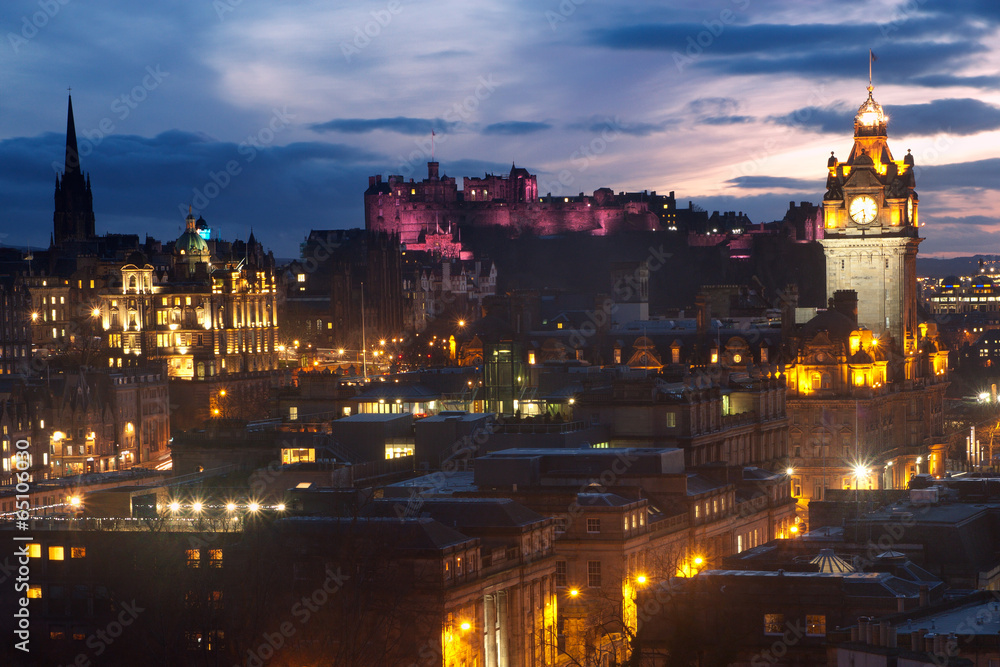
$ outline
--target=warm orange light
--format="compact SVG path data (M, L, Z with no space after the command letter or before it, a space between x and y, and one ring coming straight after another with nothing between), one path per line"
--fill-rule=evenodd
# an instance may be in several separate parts
M471 629L471 625L472 624L467 621L461 623L460 627L463 631L467 631Z
M223 397L226 396L226 392L227 393L225 389L221 389L219 392L219 395Z
M248 510L252 513L254 513L258 512L260 508L259 504L255 502L251 502L248 506Z
M192 506L192 510L196 513L198 513L202 511L203 506L201 502L194 502Z
M646 583L648 578L644 575L638 575L636 579L637 583L641 585Z
M93 317L100 317L101 313L100 309L98 308L94 308L91 313Z
M704 559L700 556L696 556L693 560L694 565L699 566L700 566L704 563Z
M69 499L69 504L73 507L79 507L81 504L81 498L78 496L74 496Z
M574 588L569 590L569 595L572 597L577 597L579 594L579 590Z
M180 504L177 502L172 502L169 504L169 508L171 512L178 512L180 509Z
M226 508L228 512L232 512L236 510L236 506L235 504L230 502L231 503L227 503Z
M790 527L789 530L791 533L796 534L798 531L799 530L797 525L794 525Z
M460 327L464 327L466 323L465 322L464 320L459 320L458 324Z

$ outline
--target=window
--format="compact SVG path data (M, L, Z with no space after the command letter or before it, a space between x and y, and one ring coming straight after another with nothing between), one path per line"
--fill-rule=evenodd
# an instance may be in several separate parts
M588 561L588 587L601 587L601 561Z
M628 516L624 516L624 524L623 529L628 532L629 526L629 520Z
M450 580L452 575L451 569L451 565L450 561L444 561L444 576L446 580Z
M587 533L600 533L601 526L601 522L600 518L587 518Z
M63 561L65 556L64 551L64 547L60 546L50 546L48 549L48 556L50 561Z
M700 504L695 504L694 507L694 511L695 517L696 519L700 518Z
M672 428L676 427L676 413L672 412L667 412L666 415L666 424L665 424L667 428Z
M456 576L461 576L463 573L463 568L462 557L456 557Z
M42 599L42 593L41 586L30 586L27 592L27 597L30 599Z
M807 636L826 636L826 619L825 615L806 615L806 632Z
M555 584L558 587L565 587L567 584L567 561L556 561Z
M765 634L782 634L784 630L784 615L773 613L764 615L764 630Z
M50 640L65 640L65 633L62 628L57 626L53 626L50 630Z
M37 543L29 543L28 546L28 552L29 558L41 558L41 545Z
M742 535L738 535L740 536L737 536L737 553L739 553L743 551L743 539Z
M297 282L302 283L306 282L306 274L304 273L300 273L298 274L297 275Z
M567 521L566 517L555 517L555 524L554 528L556 533L563 533L566 531Z
M209 566L213 568L221 568L223 561L223 553L221 549L210 549L209 552Z
M297 406L289 406L289 421L296 421L298 415Z
M186 551L187 561L187 566L190 568L196 568L200 567L200 551L197 549L190 549Z

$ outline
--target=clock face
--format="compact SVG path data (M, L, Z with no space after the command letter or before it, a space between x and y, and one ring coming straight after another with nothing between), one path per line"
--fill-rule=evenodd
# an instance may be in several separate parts
M877 213L877 205L874 199L869 196L865 195L854 198L850 205L849 212L853 221L858 224L869 224L875 220Z

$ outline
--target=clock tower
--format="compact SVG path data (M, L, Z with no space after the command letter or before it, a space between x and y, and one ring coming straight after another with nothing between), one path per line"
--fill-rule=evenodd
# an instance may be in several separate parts
M886 330L890 333L898 349L908 355L916 350L917 338L917 292L915 264L919 242L918 198L914 188L914 161L910 152L901 160L894 160L887 143L887 117L872 95L873 87L869 85L867 98L856 113L854 125L854 145L847 160L841 163L832 153L828 161L827 191L824 197L824 237L822 241L827 265L827 293L829 297L839 290L854 290L858 296L858 323L879 335ZM908 378L912 372L911 364L906 364Z

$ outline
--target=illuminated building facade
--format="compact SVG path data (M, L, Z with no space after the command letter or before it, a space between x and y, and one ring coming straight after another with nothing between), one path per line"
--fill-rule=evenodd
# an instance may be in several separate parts
M266 261L251 233L246 256L214 260L205 241L197 232L193 215L188 214L186 230L173 246L173 272L162 281L144 255L135 252L120 268L121 286L100 296L100 306L93 312L108 339L109 367L130 366L132 359L165 362L170 379L202 380L222 375L277 369L276 336L277 332L276 291L273 264Z
M827 261L827 294L831 295L838 290L854 290L858 296L858 323L878 335L887 330L904 354L909 355L916 351L918 343L917 318L916 256L919 243L918 197L914 189L914 161L910 152L901 160L894 160L887 143L888 118L873 97L870 85L869 96L856 113L854 125L854 145L847 160L841 163L832 154L828 162L827 189L823 202L824 230L823 246ZM908 378L913 378L914 367L908 361L904 367Z
M655 193L615 193L606 187L598 190L591 195L558 196L540 195L535 175L513 165L508 175L486 175L482 178L465 177L461 191L454 177L439 174L439 162L428 162L428 178L418 182L391 174L384 182L381 175L371 176L364 196L366 229L370 231L383 231L398 235L407 248L434 251L435 246L445 254L454 256L459 252L452 247L452 241L461 242L459 229L463 227L504 229L512 235L528 232L540 235L570 232L585 232L599 236L626 230L650 230L660 228L662 223L676 222L676 207L673 197L657 197Z

